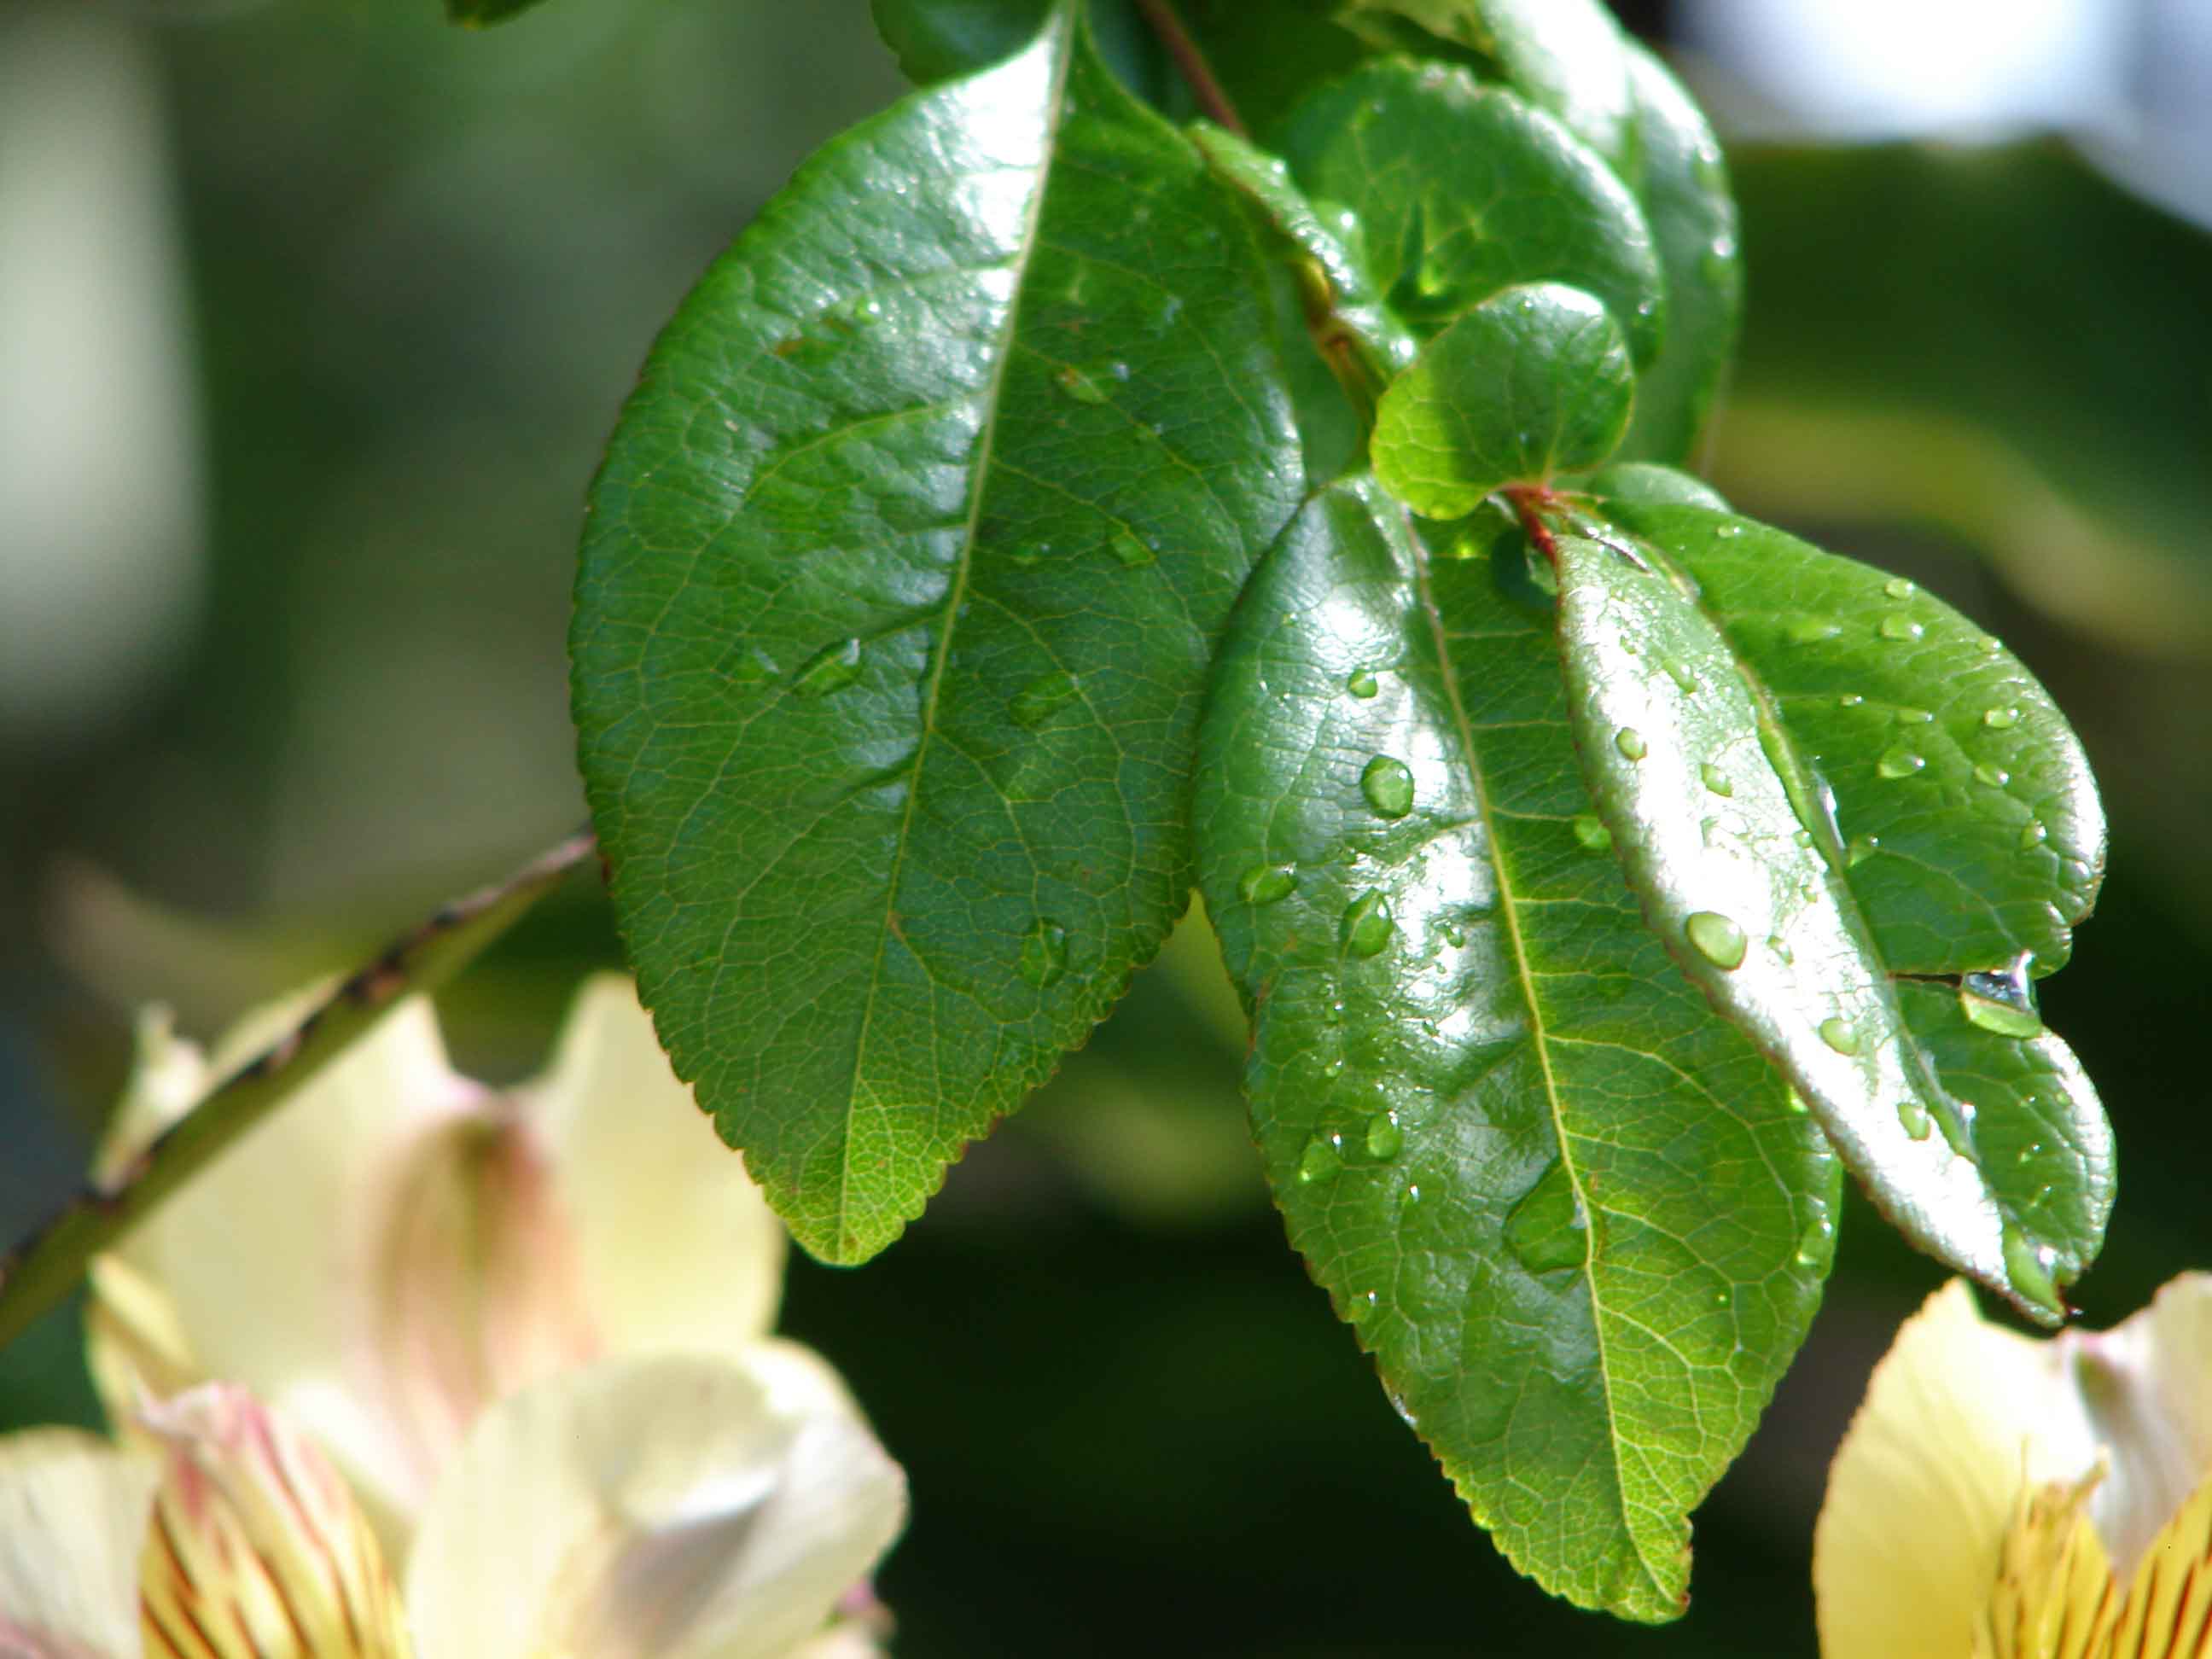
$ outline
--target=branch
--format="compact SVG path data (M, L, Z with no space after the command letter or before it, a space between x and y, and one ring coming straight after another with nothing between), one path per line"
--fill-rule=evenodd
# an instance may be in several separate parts
M504 883L449 903L345 980L328 998L264 1054L222 1083L155 1140L125 1174L107 1185L88 1182L72 1200L0 1261L0 1347L68 1295L96 1254L112 1248L128 1231L380 1022L406 993L433 991L471 963L595 848L592 836L582 833L561 844Z
M1213 73L1206 55L1177 15L1171 0L1135 0L1139 9L1184 78L1206 115L1221 127L1242 137L1249 137L1248 130L1227 94Z

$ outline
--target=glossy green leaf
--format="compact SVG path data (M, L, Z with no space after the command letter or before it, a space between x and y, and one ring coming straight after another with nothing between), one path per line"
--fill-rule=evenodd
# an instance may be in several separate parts
M1638 194L1654 239L1664 278L1667 329L1659 353L1639 375L1635 418L1622 450L1626 458L1676 465L1690 460L1723 384L1735 351L1741 313L1743 281L1734 201L1718 142L1695 102L1656 57L1631 42L1628 57L1641 158Z
M1428 518L1452 520L1470 512L1492 490L1510 483L1547 480L1555 473L1595 467L1610 455L1627 427L1634 393L1633 374L1620 332L1595 298L1569 287L1545 284L1509 289L1469 312L1435 339L1381 398L1372 446L1376 475L1392 493Z
M1371 271L1395 312L1419 331L1429 334L1507 286L1539 282L1565 283L1596 295L1613 313L1640 363L1658 351L1664 328L1664 284L1652 235L1638 203L1606 161L1555 118L1501 88L1480 86L1465 68L1394 60L1372 63L1309 95L1278 136L1300 188L1319 206L1351 208L1363 224Z
M918 85L929 85L1000 64L1033 40L1059 0L869 0L877 31L896 58L902 72ZM1147 99L1182 110L1183 88L1130 0L1080 0L1100 58L1128 87Z
M1608 511L1618 517L1636 508L1668 506L1688 506L1729 512L1729 503L1705 480L1656 463L1618 460L1583 478L1569 481L1565 488L1570 493L1584 494L1604 500Z
M1400 509L1364 479L1318 494L1255 573L1224 646L1205 726L1197 810L1206 902L1255 1023L1246 1082L1267 1175L1297 1246L1377 1363L1385 1388L1510 1559L1554 1592L1638 1620L1672 1618L1686 1596L1687 1516L1741 1444L1809 1321L1832 1249L1836 1170L1824 1141L1759 1055L1674 972L1620 880L1577 769L1548 616L1530 595L1516 535L1492 556L1429 562Z
M1358 29L1364 14L1392 14L1407 18L1437 37L1465 46L1495 64L1500 76L1526 96L1561 118L1571 129L1628 176L1635 176L1638 144L1638 123L1626 40L1600 0L1353 0L1344 15L1348 26Z
M592 493L572 646L582 763L630 957L671 1056L808 1249L833 1260L860 1260L897 1235L964 1146L1046 1076L1157 947L1189 889L1187 792L1206 663L1249 564L1291 515L1300 486L1297 443L1251 232L1192 147L1114 82L1063 4L1035 44L1001 68L912 96L817 155L706 277L654 349Z
M1601 815L1653 925L1693 981L1785 1071L1883 1211L1921 1247L2054 1323L2063 1313L2056 1291L2087 1265L2111 1203L2111 1135L2094 1097L2064 1049L2005 997L1961 1004L1955 985L1908 1000L1899 977L2008 969L2069 904L2066 852L2014 828L1998 862L1993 836L2022 813L2001 785L1976 785L1971 769L1986 757L2011 763L2030 792L2057 783L2069 838L2096 817L2080 752L2019 665L1960 618L1892 579L1883 610L1840 600L1878 577L1767 532L1748 559L1711 549L1747 538L1745 521L1697 508L1645 512L1641 540L1602 522L1553 533L1561 649L1580 756ZM1911 856L1929 866L1903 884L1877 881L1876 862L1900 858L1869 823L1912 837ZM1875 711L1826 677L1855 665L1877 694ZM1740 577L1733 592L1678 575L1676 556L1696 580L1720 564ZM1899 677L1939 709L1878 698ZM1739 629L1774 642L1759 654L1735 644Z

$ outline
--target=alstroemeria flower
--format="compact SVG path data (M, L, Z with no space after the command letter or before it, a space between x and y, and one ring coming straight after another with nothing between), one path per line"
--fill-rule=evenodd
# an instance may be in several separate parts
M1814 1583L1824 1659L2196 1659L2212 1651L2212 1274L2186 1274L2167 1285L2148 1307L2110 1332L2032 1340L1983 1322L1963 1281L1947 1285L1906 1324L1879 1367L1835 1461L1814 1540Z
M374 1530L343 1479L306 1434L239 1387L210 1383L143 1408L127 1449L67 1431L35 1431L0 1439L0 1653L10 1659L136 1659L142 1654L272 1659L831 1659L876 1654L867 1619L837 1619L840 1600L896 1534L903 1512L903 1483L826 1368L791 1345L765 1343L738 1362L714 1356L615 1359L561 1372L487 1409L436 1486L398 1589Z
M113 1421L131 1422L137 1403L212 1378L240 1384L301 1426L331 1455L398 1559L429 1495L483 1412L530 1384L604 1357L681 1353L743 1360L773 1322L786 1249L781 1226L670 1069L626 979L605 975L583 988L547 1071L526 1085L495 1090L453 1072L427 1000L409 1000L94 1266L92 1361ZM154 1019L142 1028L140 1064L98 1166L111 1176L217 1080L292 1024L297 1002L253 1015L217 1044L212 1062Z

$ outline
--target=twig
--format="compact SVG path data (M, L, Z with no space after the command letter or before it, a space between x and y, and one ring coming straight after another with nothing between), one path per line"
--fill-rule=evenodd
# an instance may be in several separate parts
M1204 52L1189 33L1170 0L1136 0L1137 6L1188 83L1203 112L1218 125L1241 137L1249 137L1249 131L1227 94L1213 73Z
M462 969L595 849L593 839L586 833L565 842L506 882L447 904L351 975L272 1047L222 1083L157 1138L119 1178L104 1184L88 1182L72 1200L0 1261L0 1346L4 1346L69 1294L95 1254L113 1247L122 1236L385 1018L404 993L433 990Z

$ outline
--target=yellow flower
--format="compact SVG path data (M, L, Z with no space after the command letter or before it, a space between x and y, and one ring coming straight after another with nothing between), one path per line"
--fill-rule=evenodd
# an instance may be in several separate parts
M1824 1659L2197 1659L2212 1652L2212 1274L2185 1274L2167 1285L2148 1307L2110 1332L2031 1340L1983 1322L1963 1281L1940 1290L1905 1327L1879 1367L1835 1461L1814 1537L1814 1580Z
M126 1449L70 1431L35 1431L0 1438L0 1652L13 1659L135 1659L139 1654L245 1659L854 1659L878 1652L866 1618L836 1620L840 1603L898 1530L903 1484L827 1369L785 1346L762 1346L746 1361L668 1356L600 1362L537 1382L485 1412L429 1502L399 1590L368 1517L334 1467L296 1426L235 1385L207 1384L143 1407Z
M94 1267L91 1360L112 1421L127 1424L141 1395L166 1396L206 1378L238 1382L301 1425L337 1462L396 1558L442 1472L483 1410L532 1382L599 1358L665 1352L742 1357L767 1336L779 1299L786 1243L780 1224L669 1067L626 979L605 975L584 986L545 1073L513 1089L494 1090L453 1072L428 1000L410 1000ZM112 1177L212 1085L291 1025L310 994L249 1016L205 1058L155 1018L142 1025L140 1064L97 1165Z

